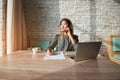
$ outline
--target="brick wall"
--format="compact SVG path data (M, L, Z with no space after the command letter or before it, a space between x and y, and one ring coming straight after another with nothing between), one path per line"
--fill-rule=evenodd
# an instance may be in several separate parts
M2 21L3 15L2 17L3 13L3 0L0 0L0 57L2 54Z
M31 40L35 40L38 39L36 40L45 39L52 39L55 35L55 34L59 32L59 28L58 25L60 18L59 8L59 4L58 0L24 0L24 5L23 5L24 7L26 22L27 33L28 43L29 44Z
M106 35L107 36L113 34L120 34L120 1L118 0L24 0L23 5L25 14L27 33L28 43L29 45L31 40L36 40L47 39L51 40L54 38L55 34L59 33L59 26L58 28L59 22L60 20L65 17L69 18L73 22L74 28L74 33L78 35L81 42L90 41L103 41L103 46L101 51L105 52L105 46L104 48L105 42Z
M6 0L0 0L0 56L1 56L5 55L6 51L6 19L5 21L6 17Z

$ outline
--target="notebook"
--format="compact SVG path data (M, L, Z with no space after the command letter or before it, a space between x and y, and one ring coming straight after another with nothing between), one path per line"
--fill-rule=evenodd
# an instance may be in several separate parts
M68 57L72 59L73 61L74 59L74 62L78 61L87 60L92 58L96 58L99 52L102 42L80 42L78 45L77 50L76 50L74 55L68 55Z
M63 51L57 51L53 53L55 54L51 56L47 55L45 55L44 58L46 60L61 60L65 59L65 57Z

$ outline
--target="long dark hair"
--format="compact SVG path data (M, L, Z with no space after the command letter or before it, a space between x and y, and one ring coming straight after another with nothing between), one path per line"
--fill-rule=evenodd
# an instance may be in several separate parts
M70 19L66 18L63 18L60 22L61 25L62 21L64 21L69 25L66 27L69 27L71 35L73 35L73 25Z
M60 22L60 26L63 20L64 21L69 25L66 27L69 27L71 35L73 36L73 25L70 19L66 18L63 18ZM60 40L62 40L64 35L62 31L60 34ZM70 39L69 40L70 42Z

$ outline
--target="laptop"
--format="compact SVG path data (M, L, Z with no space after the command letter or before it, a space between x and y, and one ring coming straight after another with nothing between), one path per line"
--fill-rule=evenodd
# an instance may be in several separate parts
M73 61L74 59L74 62L78 61L87 60L92 58L96 58L99 52L102 42L80 42L78 45L77 50L76 50L74 55L68 55L68 57L70 57Z

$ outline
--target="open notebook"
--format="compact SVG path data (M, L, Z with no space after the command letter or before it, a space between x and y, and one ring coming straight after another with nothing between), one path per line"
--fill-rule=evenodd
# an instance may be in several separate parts
M46 60L60 60L58 59L62 60L60 59L65 59L65 57L63 51L58 51L54 52L54 55L50 56L49 55L45 55L44 58Z

